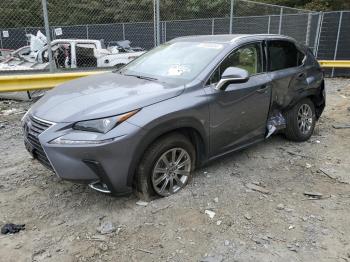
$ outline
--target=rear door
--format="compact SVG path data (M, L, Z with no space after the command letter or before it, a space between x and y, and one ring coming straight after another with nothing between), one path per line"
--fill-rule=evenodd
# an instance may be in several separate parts
M270 101L270 81L264 69L262 42L257 42L244 45L240 47L227 56L214 72L207 84L206 92L211 93L209 106L210 112L210 142L212 155L219 155L239 147L244 144L246 144L259 138L263 138L266 131L266 124ZM214 87L221 78L222 74L227 67L238 67L247 70L250 75L250 79L245 83L230 84L225 91L215 89Z
M267 43L268 69L272 82L272 109L281 109L289 105L294 98L295 94L299 90L303 90L308 87L307 77L307 72L304 67L304 63L306 55L300 50L296 46L294 43L286 40L269 40Z

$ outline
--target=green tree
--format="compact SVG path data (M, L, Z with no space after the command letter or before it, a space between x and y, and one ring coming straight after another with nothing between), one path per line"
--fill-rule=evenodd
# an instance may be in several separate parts
M153 0L47 0L48 4L50 24L54 26L65 25L102 24L124 22L148 22L153 21ZM160 0L160 8L161 20L192 19L197 18L220 17L225 17L229 16L230 4L230 0ZM21 27L43 27L43 21L41 0L0 0L0 28ZM297 8L305 8L311 10L327 11L328 10L350 10L350 0L257 0L262 3L267 3ZM243 16L256 15L278 14L279 9L269 6L259 5L241 0L236 0L235 15Z

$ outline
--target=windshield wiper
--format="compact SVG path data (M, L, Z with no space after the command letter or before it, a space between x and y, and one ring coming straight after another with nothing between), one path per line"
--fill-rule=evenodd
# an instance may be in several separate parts
M141 79L143 79L151 81L155 81L159 80L156 78L145 76L139 75L129 74L123 74L126 76L130 76L135 77Z

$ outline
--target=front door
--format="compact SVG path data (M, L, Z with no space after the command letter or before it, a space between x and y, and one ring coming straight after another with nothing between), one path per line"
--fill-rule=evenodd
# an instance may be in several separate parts
M210 93L210 136L211 156L219 155L232 150L259 138L263 138L266 132L266 123L269 109L271 93L270 82L269 76L264 72L262 60L262 48L261 43L253 43L241 47L230 54L219 66L213 74L208 83L205 89L207 93ZM214 86L220 79L222 74L226 68L231 66L246 69L250 74L250 78L246 83L234 84L230 84L225 91L216 90Z

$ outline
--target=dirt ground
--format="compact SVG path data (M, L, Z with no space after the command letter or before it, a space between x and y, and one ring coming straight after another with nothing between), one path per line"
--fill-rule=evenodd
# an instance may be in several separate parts
M146 206L136 205L137 199L133 196L117 198L95 192L87 187L62 181L30 157L23 145L20 121L24 111L31 105L26 102L0 101L0 226L6 223L26 224L26 229L17 234L0 236L0 261L188 261L350 261L350 129L334 129L334 124L350 124L350 79L341 79L327 80L327 107L311 140L305 143L292 143L277 135L264 142L228 156L196 171L190 184L177 195L153 201ZM103 235L96 229L101 225L108 225L113 224L113 233ZM313 200L303 194L307 192L322 193L321 199ZM257 185L268 191L264 193L252 190L251 185ZM213 211L216 215L211 219L205 210Z

